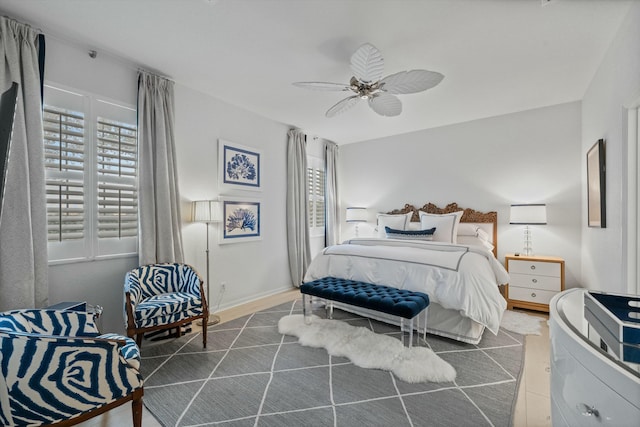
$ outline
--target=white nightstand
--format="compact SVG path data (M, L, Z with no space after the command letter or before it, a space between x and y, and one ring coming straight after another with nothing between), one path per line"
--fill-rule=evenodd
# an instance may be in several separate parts
M509 273L510 281L505 291L509 309L516 307L549 312L549 303L554 296L565 289L564 261L562 258L545 256L506 255L505 260L505 267Z

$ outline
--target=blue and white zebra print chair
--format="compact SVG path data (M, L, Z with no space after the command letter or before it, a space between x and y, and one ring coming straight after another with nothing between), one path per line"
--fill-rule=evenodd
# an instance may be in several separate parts
M132 401L133 426L140 427L142 419L143 378L139 372L140 362L139 351L134 341L123 336L112 334L100 335L91 313L64 310L28 309L0 313L0 424L4 426L38 426L45 425L68 426L77 424L127 402Z
M181 325L202 319L202 331L203 347L206 348L207 340L207 325L209 313L203 287L203 282L199 275L190 265L177 263L143 265L127 273L125 280L125 306L127 329L127 335L132 338L136 336L137 345L141 346L144 332L155 330L176 328L179 337Z

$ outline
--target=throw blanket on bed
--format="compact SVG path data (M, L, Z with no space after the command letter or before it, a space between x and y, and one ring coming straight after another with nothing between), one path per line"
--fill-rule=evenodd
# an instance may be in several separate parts
M305 282L329 276L355 280L427 293L432 301L445 308L459 310L461 314L485 326L497 335L501 318L507 303L498 291L498 284L508 283L508 273L489 251L473 246L447 244L436 242L426 242L386 239L354 239L343 244L327 247L313 260L305 277Z

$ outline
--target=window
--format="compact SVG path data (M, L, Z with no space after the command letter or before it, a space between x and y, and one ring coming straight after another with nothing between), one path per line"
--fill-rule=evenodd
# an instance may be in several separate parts
M43 115L49 256L50 261L85 259L135 253L137 245L137 134L135 109L95 97L47 85L45 90Z
M322 159L315 157L308 157L307 180L307 186L309 193L309 204L308 208L310 235L313 236L324 235L325 219L325 174L324 165Z
M137 192L136 185L137 163L137 145L136 138L137 132L135 126L110 120L102 117L98 117L97 126L98 203L98 238L104 238L115 237L119 238L137 236Z

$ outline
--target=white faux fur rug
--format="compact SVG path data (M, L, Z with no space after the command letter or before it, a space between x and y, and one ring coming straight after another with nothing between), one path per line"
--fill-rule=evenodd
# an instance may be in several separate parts
M278 323L279 333L297 336L301 345L317 348L325 348L330 355L335 356L348 357L357 367L379 369L393 372L397 378L410 383L425 382L452 382L456 377L456 371L452 366L426 347L405 347L400 340L390 336L375 333L364 327L355 327L343 321L322 319L314 315L310 325L305 324L303 315L298 314L285 316Z
M544 321L544 318L529 315L525 313L506 310L503 315L502 320L500 325L501 327L510 331L525 335L541 335L541 327L540 322Z

